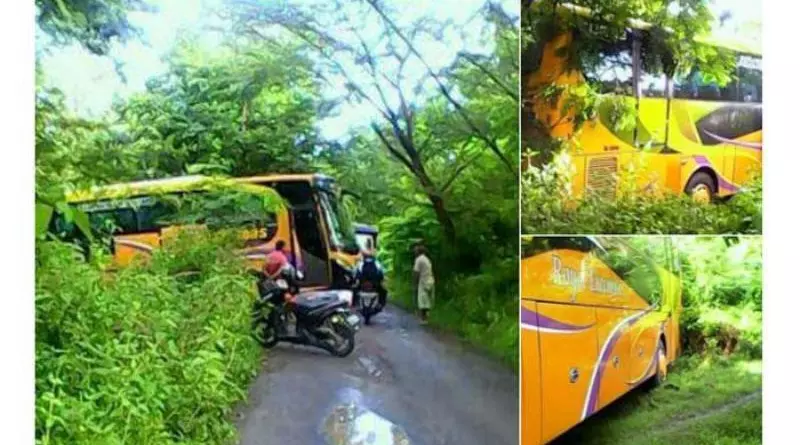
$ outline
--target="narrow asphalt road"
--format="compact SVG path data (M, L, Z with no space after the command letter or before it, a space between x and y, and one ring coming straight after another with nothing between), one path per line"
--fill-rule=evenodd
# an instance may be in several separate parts
M395 307L389 306L368 325L357 332L357 347L347 358L336 358L320 350L281 344L270 352L261 373L251 388L247 405L242 408L238 425L242 445L353 445L357 444L416 445L472 444L513 445L518 444L518 378L512 370L476 352L453 337L432 332L418 323L414 317Z

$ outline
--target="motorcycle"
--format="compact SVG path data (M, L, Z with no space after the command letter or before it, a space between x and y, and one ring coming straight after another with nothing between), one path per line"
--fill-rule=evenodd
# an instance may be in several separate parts
M253 326L256 338L263 347L271 348L280 342L308 345L321 348L338 357L344 357L350 354L355 346L355 334L360 326L360 318L349 311L347 302L342 300L338 291L322 291L300 292L297 282L302 280L303 275L288 266L282 270L276 279L271 279L260 273L259 296L253 311Z
M357 283L354 290L355 298L358 308L364 319L364 323L368 326L371 322L371 317L382 311L383 306L380 302L378 284L368 281L362 281L364 282Z

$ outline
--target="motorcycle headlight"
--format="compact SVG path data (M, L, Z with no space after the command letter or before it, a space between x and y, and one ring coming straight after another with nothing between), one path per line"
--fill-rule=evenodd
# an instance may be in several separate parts
M281 289L285 290L289 288L288 283L285 279L277 279L276 281L276 285Z

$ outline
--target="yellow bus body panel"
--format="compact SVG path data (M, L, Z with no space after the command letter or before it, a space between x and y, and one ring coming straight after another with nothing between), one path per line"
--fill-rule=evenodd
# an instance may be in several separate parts
M637 118L638 148L632 138L633 131L615 132L601 116L588 121L577 132L573 121L574 111L564 107L567 93L553 97L532 97L534 117L544 124L551 137L568 140L571 165L571 195L575 198L583 197L587 192L600 192L609 197L616 196L623 188L628 192L657 195L682 193L694 173L700 169L710 171L717 184L718 195L722 197L733 195L748 181L762 173L762 129L714 144L703 144L695 123L715 111L727 107L755 107L760 108L760 104L746 105L715 101L672 99L669 117L669 152L662 152L661 148L667 139L667 100L663 98L640 97ZM538 91L543 86L553 84L560 87L575 88L586 82L580 70L569 68L563 55L572 43L571 32L565 32L555 37L544 45L538 70L528 80L528 91ZM622 97L632 107L635 103L635 97Z
M521 364L522 444L543 444L551 441L650 378L655 374L659 340L666 339L668 362L676 360L678 347L677 316L651 306L593 254L564 249L555 249L522 259L522 289L520 310ZM678 278L660 268L665 296L661 308L680 303Z

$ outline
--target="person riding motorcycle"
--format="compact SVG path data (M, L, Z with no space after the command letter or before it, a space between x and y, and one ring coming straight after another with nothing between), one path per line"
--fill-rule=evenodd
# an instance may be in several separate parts
M379 306L375 309L378 311L382 310L386 303L387 297L387 290L383 285L384 275L384 271L377 259L374 250L368 248L362 251L362 257L356 268L355 275L355 279L360 287L363 282L368 282L375 286L378 296L378 300Z
M264 293L275 289L279 280L283 279L284 274L294 275L293 267L286 254L285 249L286 243L282 240L278 240L273 250L268 253L263 267L263 271L265 278L261 284ZM282 301L272 301L277 310L281 311L294 322L296 318L294 311L294 304L297 296L292 293L291 289L284 289Z

